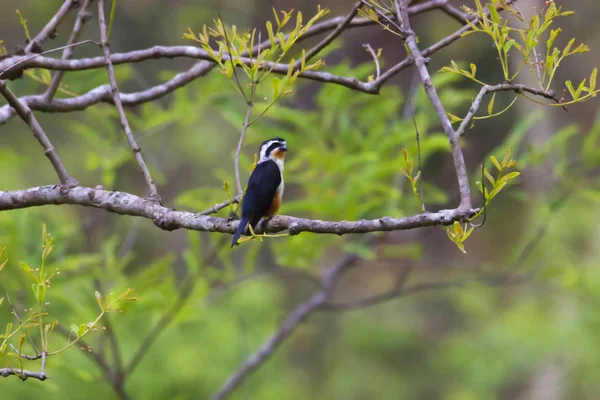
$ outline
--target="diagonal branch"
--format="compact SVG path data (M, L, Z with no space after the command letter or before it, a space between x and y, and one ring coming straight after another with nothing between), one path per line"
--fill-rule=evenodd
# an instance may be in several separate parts
M434 108L449 141L454 161L461 199L460 209L471 209L471 197L468 176L463 154L459 142L458 138L453 129L448 116L441 102L434 86L427 68L425 59L417 45L415 33L412 31L409 18L407 0L395 0L397 16L403 30L404 39L414 59L415 65L418 70L426 92Z
M56 29L70 10L78 3L78 1L72 0L65 0L63 4L58 11L44 27L37 36L32 39L25 48L25 52L28 53L34 52L38 53L42 51L42 44L48 37L52 37L55 33Z
M72 31L67 43L68 46L72 45L78 41L84 24L91 16L89 9L91 7L93 0L85 0L85 1L79 12ZM59 87L65 72L63 71L58 71L52 78L50 85L44 94L44 99L51 100L54 96ZM62 54L62 59L65 60L71 59L74 52L74 47L67 47Z
M19 116L30 128L34 136L42 146L45 154L48 158L56 171L60 180L61 184L70 187L78 185L77 180L70 176L61 160L49 139L32 112L30 108L20 102L16 96L7 86L5 80L0 80L0 92Z
M139 346L124 370L125 375L128 376L133 372L147 353L150 348L158 338L163 331L167 328L186 304L194 289L198 281L195 277L190 276L185 281L179 291L178 299L173 304L162 316L141 342ZM221 240L210 249L203 258L203 265L209 265L214 263L219 249L226 241Z
M223 400L237 387L257 368L268 359L288 336L304 321L311 315L322 307L326 301L326 295L322 292L317 292L306 302L298 306L286 319L277 332L264 343L258 351L246 360L243 364L228 380L213 398L213 400Z
M148 198L159 203L161 200L153 180L141 154L141 149L134 138L121 101L117 85L113 65L107 40L107 29L105 21L104 4L104 0L98 0L99 23L100 29L101 45L104 55L103 59L108 73L113 100L118 112L122 128L125 133L130 146L143 175L149 190Z

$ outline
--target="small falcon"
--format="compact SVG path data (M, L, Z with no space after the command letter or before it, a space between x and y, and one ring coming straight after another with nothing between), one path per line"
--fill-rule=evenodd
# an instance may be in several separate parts
M283 173L284 167L284 157L287 151L287 146L285 140L278 138L274 138L263 142L260 147L259 154L259 160L249 179L247 189L243 199L242 208L242 216L232 242L232 247L236 245L241 234L245 231L248 224L254 229L262 217L273 217L279 210L284 189Z

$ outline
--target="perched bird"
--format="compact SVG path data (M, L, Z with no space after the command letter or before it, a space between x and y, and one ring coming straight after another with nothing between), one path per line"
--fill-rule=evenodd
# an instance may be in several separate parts
M260 147L259 152L259 160L249 179L247 189L243 199L241 219L233 239L231 247L235 246L240 236L245 230L249 223L254 229L262 217L273 217L279 209L284 189L283 173L284 167L284 157L287 151L287 146L285 140L278 138L274 138L263 142Z

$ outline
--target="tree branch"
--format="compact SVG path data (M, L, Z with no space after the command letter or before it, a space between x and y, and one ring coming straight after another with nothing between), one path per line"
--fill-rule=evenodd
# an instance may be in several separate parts
M27 370L14 369L10 368L2 368L0 371L0 376L7 377L13 375L17 376L23 381L27 380L28 378L32 378L37 379L41 381L45 381L48 377L44 372L35 372Z
M213 398L213 400L223 400L237 387L245 380L247 376L251 373L268 359L282 343L297 327L301 323L320 308L321 308L326 301L326 295L322 292L317 292L306 302L298 306L286 319L277 332L266 341L257 352L247 359L243 364L227 381L219 391Z
M116 81L113 64L111 58L109 47L107 40L107 28L105 23L104 6L104 0L98 0L99 24L100 29L101 45L104 55L103 59L106 67L109 78L113 100L118 112L122 128L125 133L130 146L134 154L136 160L140 168L149 191L149 199L160 203L161 200L153 180L141 154L141 150L134 137L127 119L120 97Z
M97 103L104 102L113 104L113 98L109 85L103 85L83 95L71 98L48 101L41 95L24 96L21 101L33 110L37 110L45 112L68 112L82 110ZM133 106L157 99L205 75L214 68L215 62L211 59L196 64L188 71L180 73L170 80L166 82L142 91L131 93L119 93L124 106ZM300 77L311 80L342 85L354 90L369 94L378 94L381 87L390 79L414 63L412 56L406 59L392 67L373 82L364 83L354 78L343 77L319 71L305 71ZM169 52L162 51L168 47L157 46L147 50L142 50L146 54L137 56L137 62L152 58L171 57L182 57L199 58L196 52L198 48L185 46L171 47ZM466 25L455 32L422 51L423 56L427 57L457 40L466 32L471 30L470 25ZM314 25L299 41L333 29L343 21L344 17L338 17ZM6 71L12 69L17 62L25 64L31 60L18 56L14 56L0 61L0 69ZM0 124L5 122L16 114L9 106L2 106L0 110ZM348 28L375 24L368 18L356 18L348 26ZM111 55L111 60L126 63L128 57L132 56L132 52ZM424 3L410 8L411 15L426 11L432 8L424 7L429 3ZM273 72L280 74L287 74L288 66L282 63ZM49 59L40 62L47 65L55 59ZM258 48L264 48L270 43L264 43ZM89 59L84 59L83 64L90 64ZM53 66L65 68L64 64ZM479 19L475 18L472 22L477 23ZM74 63L80 63L80 60L73 60ZM507 0L509 4L515 1Z
M554 91L547 91L530 87L520 84L513 84L504 83L493 86L486 85L482 86L478 94L474 100L467 114L457 130L455 135L459 138L463 136L467 127L473 119L480 106L484 96L488 93L503 91L514 91L517 93L528 92L538 96L541 96L554 101L558 102Z
M16 191L0 191L0 211L19 209L37 206L71 204L99 208L115 213L146 218L151 220L162 229L171 230L182 228L199 231L216 232L233 234L239 222L226 219L170 209L151 201L128 193L81 187L68 188L58 185L37 187ZM331 221L313 220L288 216L275 216L265 227L265 232L274 233L288 230L293 235L306 232L343 235L343 234L403 230L427 226L448 225L472 217L478 210L453 209L428 212L401 218L383 217L372 220L346 221Z
M91 106L102 102L112 104L114 103L110 85L106 84L91 90L85 94L72 98L46 100L43 95L35 95L25 96L20 99L22 103L34 110L38 110L44 112L67 112L83 110ZM134 106L160 98L169 93L191 82L196 79L205 75L214 67L214 64L204 61L197 63L187 71L178 74L170 80L158 85L142 91L131 93L119 93L123 106ZM0 108L0 124L4 123L15 115L15 111L7 105Z
M84 24L91 16L89 9L91 7L93 0L85 0L85 1L79 12L72 31L67 43L68 46L64 51L62 55L62 60L67 60L71 58L74 52L74 48L72 45L78 41ZM52 78L51 82L44 95L44 100L51 100L54 96L59 87L65 72L63 71L58 71Z
M37 36L32 39L28 44L25 49L25 53L37 52L41 52L43 42L49 37L52 37L55 33L56 29L61 22L67 14L74 6L77 2L73 0L65 0L63 4L58 11L44 27Z
M0 80L0 94L2 94L9 104L26 124L29 126L34 136L42 146L44 150L44 154L47 156L57 173L61 183L67 187L71 187L78 184L77 180L70 176L65 167L46 134L38 122L33 113L28 107L21 103L15 95L7 86L5 80Z
M414 59L417 70L418 70L426 92L432 104L441 123L443 129L449 140L457 176L461 199L461 203L459 209L471 209L471 198L470 189L467 171L464 159L457 136L453 129L447 114L442 105L436 90L432 83L430 75L427 68L425 59L417 45L415 33L411 28L408 11L407 0L395 0L397 16L403 30L404 39Z

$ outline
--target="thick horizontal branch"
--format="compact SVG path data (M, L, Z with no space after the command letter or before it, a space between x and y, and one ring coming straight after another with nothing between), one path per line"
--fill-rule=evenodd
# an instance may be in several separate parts
M234 234L238 221L170 209L148 200L125 192L111 191L83 187L67 188L59 185L36 187L24 190L12 191L0 191L0 211L19 209L38 206L67 204L98 208L118 214L134 216L150 219L161 229L170 230L182 228L191 230ZM454 209L429 212L402 218L384 217L372 220L346 221L331 221L313 220L288 216L278 216L269 221L263 231L270 233L275 233L287 230L293 235L305 232L340 235L353 233L357 234L371 232L405 230L428 226L446 225L472 217L478 210L462 210Z

